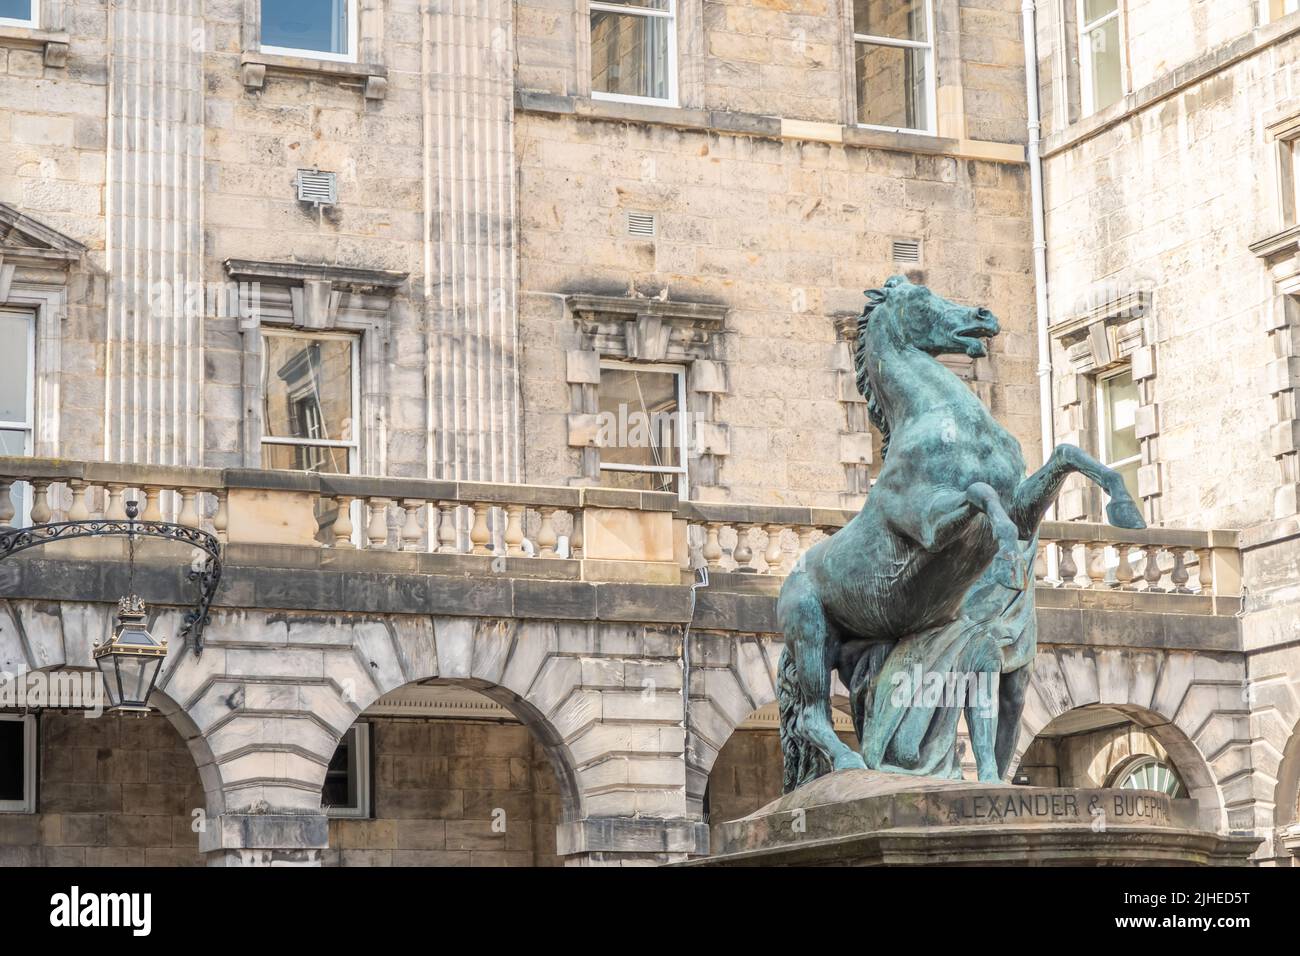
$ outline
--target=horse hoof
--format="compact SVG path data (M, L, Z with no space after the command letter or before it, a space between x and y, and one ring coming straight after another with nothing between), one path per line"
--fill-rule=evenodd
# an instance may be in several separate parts
M865 762L859 754L854 753L850 753L836 758L833 764L833 769L836 771L848 769L859 769L863 770L867 769Z
M1143 529L1147 526L1137 506L1130 500L1113 500L1107 506L1106 510L1109 523L1113 526L1128 529Z

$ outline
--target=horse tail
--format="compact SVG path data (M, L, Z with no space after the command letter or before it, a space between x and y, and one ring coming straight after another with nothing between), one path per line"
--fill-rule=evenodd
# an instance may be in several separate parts
M778 664L776 691L779 713L779 731L783 762L783 793L788 793L811 780L830 772L830 763L820 750L803 738L798 729L798 721L807 703L801 691L794 656L787 647L783 647Z

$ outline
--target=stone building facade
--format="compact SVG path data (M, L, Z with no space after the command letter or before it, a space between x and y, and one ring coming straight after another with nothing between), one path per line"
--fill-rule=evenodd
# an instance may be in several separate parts
M899 270L956 301L990 307L1003 327L987 358L951 364L1037 462L1046 440L1074 441L1130 469L1153 530L1121 538L1099 524L1101 501L1070 487L1042 542L1040 654L1022 728L1022 782L1130 783L1156 764L1211 828L1263 835L1262 861L1290 862L1300 786L1300 661L1294 660L1296 548L1291 259L1295 208L1287 95L1298 18L1253 1L1130 0L1082 25L1074 0L1038 0L1035 13L1048 272L1038 286L1021 0L435 0L337 0L332 20L308 25L290 0L31 0L26 20L0 20L0 325L14 397L0 390L0 525L122 516L123 503L220 537L226 569L201 648L174 640L147 720L86 720L66 706L0 706L14 794L0 794L0 863L657 864L708 852L708 824L755 808L780 789L774 733L775 589L799 552L861 507L880 453L852 377L850 342L863 291ZM117 541L54 544L0 564L0 671L22 675L84 670L130 579ZM140 549L137 589L153 607L152 631L175 635L191 595L180 556ZM643 447L608 426L626 408L680 416ZM1124 38L1115 103L1105 54L1079 65L1095 34ZM1052 434L1041 428L1040 381L1051 376Z

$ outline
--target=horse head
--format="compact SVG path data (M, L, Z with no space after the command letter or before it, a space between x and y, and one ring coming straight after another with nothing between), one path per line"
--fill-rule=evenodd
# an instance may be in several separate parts
M986 357L987 351L985 340L999 334L999 325L995 316L985 308L959 305L936 294L927 287L913 284L903 275L889 277L881 288L866 291L867 304L859 321L860 341L866 346L868 338L902 347L911 347L935 356L943 354L965 354L973 358Z

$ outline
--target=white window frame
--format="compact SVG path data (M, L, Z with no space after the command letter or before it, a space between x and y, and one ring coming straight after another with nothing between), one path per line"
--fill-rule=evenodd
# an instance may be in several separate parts
M22 800L0 800L0 813L36 813L36 783L38 763L37 758L37 746L36 717L30 714L0 714L0 721L16 721L24 723L23 746L25 793Z
M33 310L9 307L0 307L0 313L27 319L28 330L27 339L27 370L26 421L0 420L0 430L25 432L25 439L22 454L29 456L34 454L35 432L36 356L36 315ZM15 527L24 527L30 525L31 494L23 494L21 500L21 509L16 509L14 519Z
M608 359L601 359L600 369L627 369L637 371L670 373L676 375L678 415L677 440L680 466L644 466L600 461L599 466L600 471L615 471L642 474L678 474L678 495L681 500L687 500L689 495L688 450L688 422L686 398L686 387L687 369L683 365L659 363L645 363Z
M32 29L38 29L40 26L40 8L42 0L29 0L31 12L31 17L28 19L23 19L0 17L0 26L14 26Z
M1134 463L1141 464L1141 447L1136 454L1123 459L1111 460L1110 438L1112 431L1108 404L1105 391L1108 382L1126 373L1131 374L1131 366L1124 365L1097 375L1095 386L1096 417L1098 449L1098 458L1104 466L1115 470Z
M370 819L372 810L371 773L371 729L368 721L357 721L344 734L340 741L341 746L345 737L352 736L351 751L355 756L355 772L357 776L357 805L353 807L325 807L326 815L332 818L349 819Z
M349 341L351 346L352 436L351 440L279 437L267 435L266 421L262 422L261 444L318 447L335 447L348 449L348 474L358 474L360 451L360 434L361 426L359 414L360 404L360 334L293 328L274 328L263 326L262 337L279 337L303 339L337 339ZM266 366L268 350L264 347L261 351L261 366L259 378L259 390L263 389L263 384L266 380ZM261 394L261 401L265 403L267 395Z
M640 96L600 91L592 88L591 95L593 99L617 102L661 105L676 108L678 104L677 8L679 0L668 0L668 10L656 10L646 7L592 0L588 5L587 19L588 47L591 42L591 11L667 19L669 23L668 32L668 94L666 98ZM587 73L591 73L589 60ZM588 83L593 78L588 75Z
M358 61L359 39L359 23L360 17L359 0L345 0L347 11L347 50L343 54L261 44L261 52L328 61L354 63ZM261 6L267 0L259 0L258 11L258 35L260 38L262 25Z
M1085 24L1084 0L1076 0L1076 14L1078 25L1077 39L1080 69L1080 99L1083 116L1087 116L1097 112L1093 89L1093 58L1088 34L1113 19L1118 19L1120 89L1122 98L1128 91L1127 75L1128 71L1126 35L1125 0L1117 0L1115 10Z
M927 122L925 127L894 127L861 122L860 115L856 124L860 128L926 135L936 135L937 125L937 88L934 9L934 0L925 0L926 30L927 41L921 41L857 33L854 25L852 54L849 67L853 70L853 106L856 114L860 108L857 95L858 83L856 72L857 57L856 52L859 44L865 44L919 50L924 50L926 57L926 102Z

